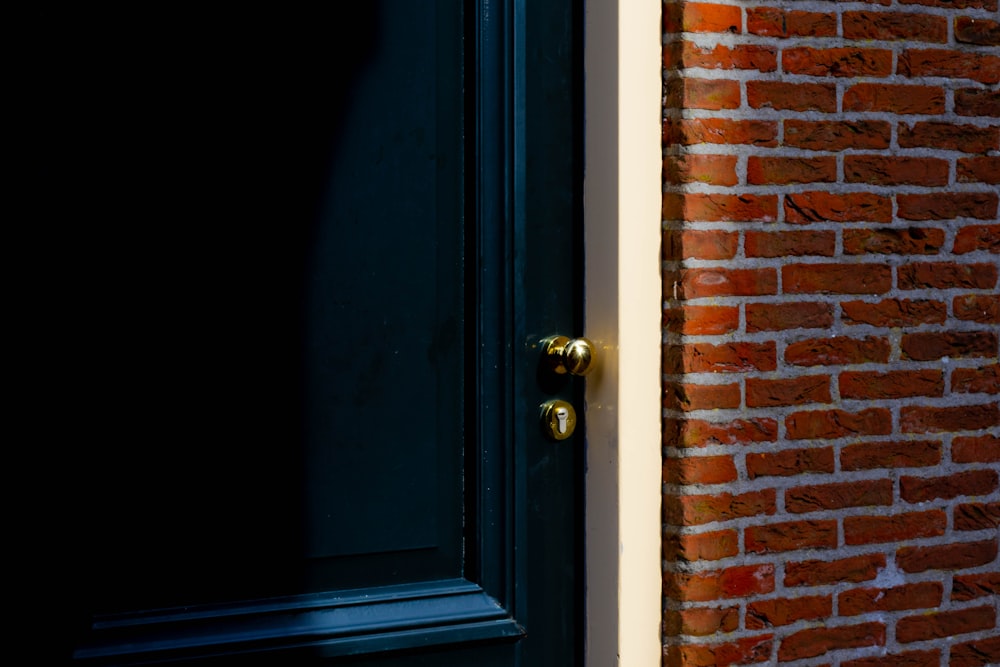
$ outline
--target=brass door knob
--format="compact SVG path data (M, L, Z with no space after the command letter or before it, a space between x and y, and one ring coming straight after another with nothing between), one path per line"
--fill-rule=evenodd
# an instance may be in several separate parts
M563 336L550 336L542 341L542 354L546 362L555 373L583 376L592 371L596 363L596 354L593 344L587 339L582 337L573 339Z

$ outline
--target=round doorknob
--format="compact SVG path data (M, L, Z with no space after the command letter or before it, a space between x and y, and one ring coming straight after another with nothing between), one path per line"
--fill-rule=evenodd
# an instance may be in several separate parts
M587 339L582 337L571 339L565 336L552 336L542 340L542 351L543 357L553 371L559 374L569 374L583 376L592 371L596 363L596 354L593 344Z

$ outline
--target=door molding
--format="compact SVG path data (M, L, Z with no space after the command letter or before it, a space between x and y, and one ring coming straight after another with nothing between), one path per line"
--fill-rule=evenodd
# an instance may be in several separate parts
M660 1L587 0L585 20L585 301L585 333L602 349L603 365L587 382L586 575L586 664L590 667L647 667L661 664L661 473L660 342L661 280L660 273L661 129L661 5Z

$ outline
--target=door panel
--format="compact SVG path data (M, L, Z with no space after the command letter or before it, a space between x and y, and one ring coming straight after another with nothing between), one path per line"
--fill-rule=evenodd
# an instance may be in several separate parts
M320 659L343 665L574 665L580 655L582 424L579 381L549 376L539 370L539 340L553 333L579 334L579 66L579 8L569 3L415 3L385 0L336 10L337 18L262 16L134 16L136 31L120 32L102 17L63 17L45 32L50 51L42 118L48 155L44 191L59 195L44 216L58 233L58 320L76 332L66 355L67 426L59 433L65 470L58 483L73 500L62 529L72 547L62 592L74 631L68 652L80 664L179 662L273 664ZM556 397L575 401L581 416L578 434L560 444L544 439L537 419L540 402Z

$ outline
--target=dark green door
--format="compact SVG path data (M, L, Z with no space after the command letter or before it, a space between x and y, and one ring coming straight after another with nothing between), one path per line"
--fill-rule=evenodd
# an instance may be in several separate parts
M61 571L60 650L80 664L142 664L180 661L363 664L577 665L582 658L582 431L560 443L543 437L538 406L551 397L581 405L579 381L551 375L539 366L539 341L550 334L580 334L579 9L577 2L384 2L335 4L323 14L213 12L49 17L42 32L46 80L38 82L46 220L57 232L58 320L74 333L64 369L68 427L60 432L68 555Z

